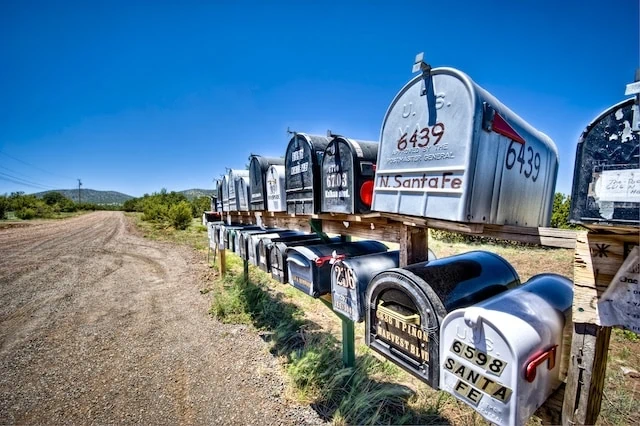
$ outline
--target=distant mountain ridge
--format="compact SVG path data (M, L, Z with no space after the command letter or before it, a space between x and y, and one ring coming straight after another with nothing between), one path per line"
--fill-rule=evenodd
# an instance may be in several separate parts
M123 204L126 201L135 197L116 191L106 191L87 189L80 189L80 201L88 203L107 205ZM79 202L79 194L78 189L59 189L57 190L45 191L32 194L41 199L47 192L58 192L75 202Z
M211 196L216 194L216 191L211 189L212 190L206 189L199 189L195 188L193 189L189 189L181 191L178 191L178 193L184 194L186 198L190 201L196 198L204 196Z

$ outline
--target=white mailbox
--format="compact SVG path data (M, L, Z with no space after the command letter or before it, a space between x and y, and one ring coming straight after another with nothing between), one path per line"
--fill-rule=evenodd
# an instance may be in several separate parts
M446 316L441 327L440 340L440 388L471 406L487 420L498 425L522 425L563 381L568 361L567 354L563 354L563 335L571 329L571 309L573 297L573 284L567 278L554 274L539 274L520 287L504 292L473 306L453 311Z
M460 222L529 226L548 226L551 214L558 164L557 149L550 138L530 125L460 71L452 68L432 68L421 62L424 72L407 83L396 96L387 110L382 126L378 153L372 210Z
M271 165L267 170L265 174L267 201L267 210L277 212L286 211L285 184L285 166L281 165Z

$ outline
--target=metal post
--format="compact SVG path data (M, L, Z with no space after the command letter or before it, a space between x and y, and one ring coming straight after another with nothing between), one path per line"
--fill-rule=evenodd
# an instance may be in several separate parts
M343 365L348 368L355 367L355 329L353 321L345 317L340 315L342 324L342 355Z

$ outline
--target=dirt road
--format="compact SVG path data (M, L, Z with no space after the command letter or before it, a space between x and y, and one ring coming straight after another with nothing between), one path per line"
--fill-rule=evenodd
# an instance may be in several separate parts
M241 326L219 324L207 314L211 296L201 294L198 279L207 269L200 257L190 249L145 239L139 236L121 212L98 212L65 220L43 223L24 228L0 229L0 423L125 423L138 422L146 424L316 424L321 422L314 410L287 402L283 397L284 383L276 362L256 333Z

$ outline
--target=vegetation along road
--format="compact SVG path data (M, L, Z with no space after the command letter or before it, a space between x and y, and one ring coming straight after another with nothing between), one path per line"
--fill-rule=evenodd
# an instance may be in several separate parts
M220 424L314 424L322 422L311 408L295 405L282 397L285 385L276 361L257 334L246 332L245 326L220 324L207 314L210 298L199 293L198 281L209 270L195 252L189 248L143 239L122 212L98 212L64 220L38 223L27 227L0 229L0 423L99 423L140 422L146 424L175 423Z

